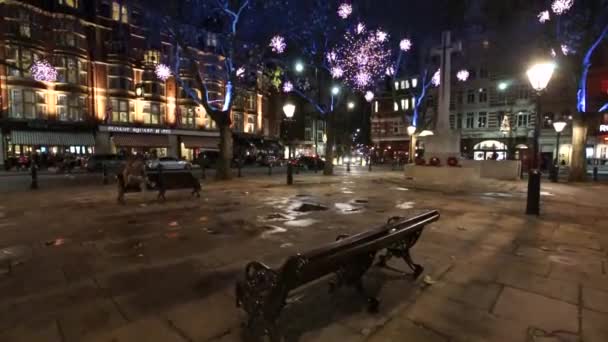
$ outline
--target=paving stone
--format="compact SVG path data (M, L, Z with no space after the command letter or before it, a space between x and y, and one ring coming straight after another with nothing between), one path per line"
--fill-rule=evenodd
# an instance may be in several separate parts
M582 315L582 330L583 340L586 342L603 342L608 341L608 314L601 313L588 310L583 310Z
M578 331L578 308L574 305L525 291L520 290L513 288L505 287L500 296L493 311L497 316L525 322L530 325L548 331L553 331L560 330L574 332Z
M167 319L178 329L181 331L193 341L206 341L212 338L216 338L225 334L231 330L237 328L244 319L242 314L235 306L235 299L223 293L217 293L202 300L195 301L176 307L165 314Z
M508 268L499 274L497 282L516 288L539 294L548 297L564 301L572 304L577 305L579 301L579 291L577 283L547 278L521 270Z
M448 340L445 336L441 336L434 332L419 325L414 324L413 322L403 317L396 317L369 338L365 341L372 342L392 342L413 341L436 342L447 342Z
M58 321L65 338L65 342L77 342L81 341L83 336L93 333L105 330L109 330L120 326L126 324L126 320L122 316L117 310L114 304L109 300L95 300L83 305L71 308L60 314Z
M608 314L608 292L587 287L583 287L582 293L583 295L583 303L584 307L597 311L603 312Z
M481 310L490 310L496 301L501 288L499 284L476 282L474 281L467 284L459 284L447 282L439 282L431 286L426 290L429 295L446 297L466 304Z
M364 336L356 333L344 326L339 324L333 324L326 327L321 328L317 331L304 333L298 340L300 342L327 342L344 341L355 342L364 341Z
M89 337L82 340L84 342L132 342L136 341L155 342L187 342L178 333L169 327L168 322L158 318L149 318L144 320L139 320L117 329L94 336Z
M58 327L57 322L53 320L35 320L37 321L25 323L23 322L18 326L5 333L0 333L0 341L7 342L32 342L36 341L53 342L63 342Z
M489 313L452 300L431 295L424 293L417 302L404 313L406 317L416 323L421 324L444 336L449 336L451 341L523 341L526 335L527 323L497 317Z

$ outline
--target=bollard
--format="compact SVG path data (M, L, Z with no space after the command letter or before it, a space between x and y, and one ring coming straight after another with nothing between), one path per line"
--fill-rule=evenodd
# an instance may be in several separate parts
M273 164L269 163L268 168L268 175L271 176L272 176L272 165Z
M372 163L371 156L368 160L368 171L371 172L372 172Z
M350 162L347 162L347 172L351 172Z
M106 162L102 163L102 181L103 185L107 185L108 184L108 180L107 167L105 163Z
M528 189L527 200L526 215L534 215L538 216L540 213L540 199L541 177L541 172L538 170L530 170L528 174Z
M206 178L206 166L204 162L202 163L201 164L202 173L201 177L204 181Z
M38 189L38 181L37 168L35 164L35 163L32 162L31 171L31 182L30 189L34 190Z
M293 183L293 166L290 161L289 163L288 161L287 170L287 185L292 185Z
M238 167L237 171L238 169L237 177L240 178L242 177L242 164L240 160L237 163L237 169Z
M300 166L298 165L296 165L295 170L295 174L298 175L300 171Z
M596 166L594 166L593 171L593 181L598 181L598 167Z

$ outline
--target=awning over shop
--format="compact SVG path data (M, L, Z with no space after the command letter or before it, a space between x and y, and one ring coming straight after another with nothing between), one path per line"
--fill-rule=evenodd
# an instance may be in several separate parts
M157 135L135 134L114 134L112 138L114 143L114 145L124 147L169 147L169 140L167 135Z
M12 131L10 135L10 143L17 145L44 146L95 146L95 140L92 133L78 133L56 132L30 131Z
M190 149L195 148L200 148L208 150L219 150L219 144L220 142L219 137L213 137L191 136L181 136L181 140L185 147Z

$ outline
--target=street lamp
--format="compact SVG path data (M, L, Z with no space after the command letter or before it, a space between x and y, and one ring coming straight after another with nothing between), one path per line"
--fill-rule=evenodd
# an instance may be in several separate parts
M300 73L304 71L304 64L301 62L296 62L295 67L295 71L298 73Z
M560 141L560 137L567 124L567 122L563 121L556 121L552 124L557 134L556 143L556 161L555 168L552 181L554 182L558 182L560 165L559 159Z
M291 123L295 113L296 107L293 103L288 103L283 106L283 111L287 120L286 120L288 124L287 128L288 150L287 178L287 185L293 185L293 168L291 159L292 151L291 140L289 132L289 126Z
M347 107L349 110L353 110L355 107L355 103L351 101L349 103L348 101Z
M536 92L536 117L534 129L534 136L531 168L528 173L528 189L526 214L531 215L540 215L540 197L541 175L539 168L539 140L540 128L541 106L541 95L548 85L556 66L551 62L541 62L531 66L526 73L532 87Z
M500 82L498 85L498 90L501 91L505 91L508 87L508 83L506 82Z
M416 149L415 147L416 143L415 133L416 131L416 127L412 125L411 125L407 127L407 132L410 137L409 156L408 160L409 164L414 162L414 157Z
M337 95L340 93L340 88L337 86L333 86L331 90L332 95L336 96Z

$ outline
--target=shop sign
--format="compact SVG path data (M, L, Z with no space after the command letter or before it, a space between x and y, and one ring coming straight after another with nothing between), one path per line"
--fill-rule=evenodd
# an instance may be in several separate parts
M608 124L601 124L599 128L599 132L604 133L608 133Z
M122 126L107 126L107 132L122 133L145 134L157 134L162 135L160 134L166 135L171 134L171 129L157 128L136 127Z

